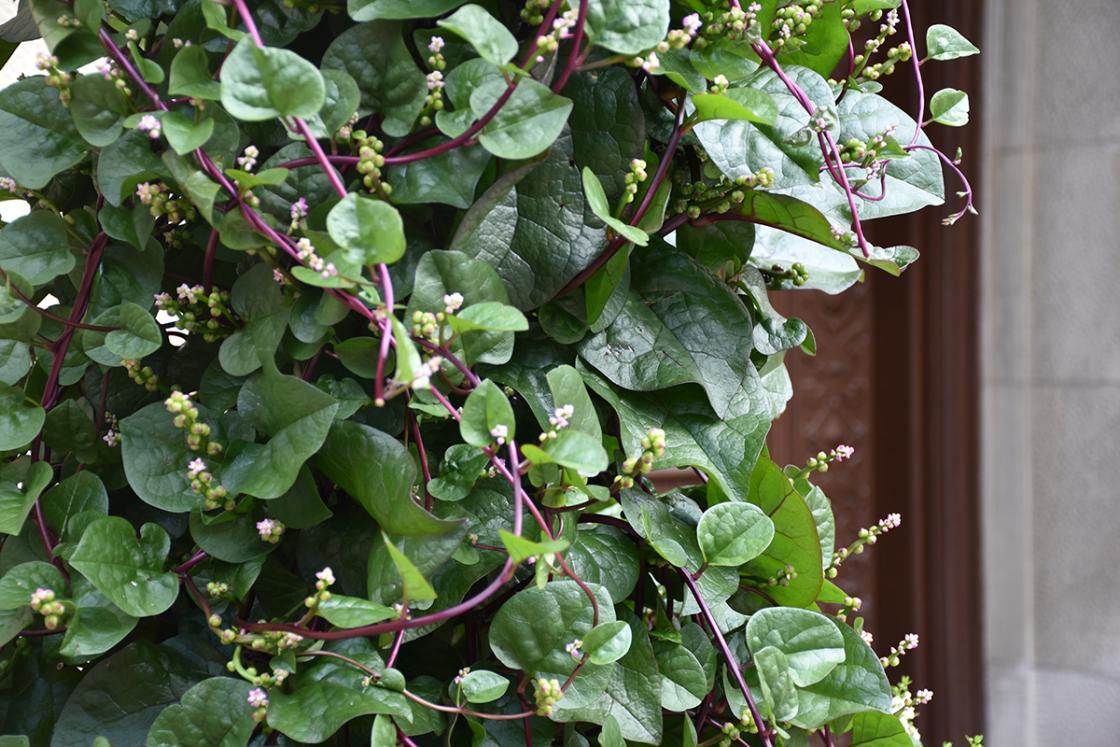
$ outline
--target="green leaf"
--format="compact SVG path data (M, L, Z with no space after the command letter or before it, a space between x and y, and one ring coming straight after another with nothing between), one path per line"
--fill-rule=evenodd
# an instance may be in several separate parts
M163 569L170 546L170 540L165 530L155 524L147 523L141 527L139 540L131 523L121 517L102 517L87 527L69 563L124 612L135 617L144 617L156 615L168 609L178 596L178 579Z
M506 304L498 302L480 302L464 309L456 315L447 318L447 323L456 333L466 333L476 331L489 331L510 332L525 331L529 329L528 319L518 310Z
M66 632L59 650L60 654L72 663L83 663L89 661L111 649L132 632L137 623L137 618L122 611L111 600L79 575L73 579L74 589L73 600L77 608L76 614L67 621Z
M484 380L471 393L465 401L459 426L462 438L467 443L480 448L489 447L496 439L493 432L504 432L503 438L508 442L516 436L516 426L513 411L508 399L499 386L489 380Z
M933 120L943 125L957 127L968 125L970 108L968 93L959 90L950 88L941 90L934 94L930 102L930 115Z
M404 41L401 24L382 21L357 25L340 34L328 47L322 59L321 67L343 70L352 76L359 86L362 103L358 112L363 115L375 111L385 116L382 126L386 134L396 137L407 135L424 106L424 99L427 93L425 74L418 69ZM417 3L398 1L399 5L414 7ZM377 54L368 54L371 49L379 50Z
M585 477L592 477L606 470L609 465L609 458L600 441L582 432L566 429L559 432L555 439L550 439L540 447L527 443L521 448L524 454L534 465L549 464L556 464L568 469L575 470Z
M26 607L30 604L32 594L37 588L54 590L59 597L64 594L67 584L60 571L50 563L39 561L28 561L9 569L0 580L0 610L13 610Z
M666 641L656 641L654 647L661 683L660 703L663 708L676 712L683 712L699 705L710 689L704 668L694 654L686 646Z
M697 540L708 565L737 567L759 556L771 543L775 530L773 521L756 505L745 503L721 503L705 511L696 528Z
M766 580L792 564L797 575L788 584L772 587L768 593L780 604L797 607L810 605L817 597L823 584L821 546L812 512L799 493L794 489L781 469L768 458L759 459L750 480L750 501L761 508L773 520L776 530L774 539L763 555L753 560L743 570L745 574Z
M31 609L26 605L18 609L0 611L0 645L5 645L14 639L33 622L33 614ZM30 743L23 737L24 742L9 746L0 741L0 747L18 747L22 746L30 747Z
M594 43L619 54L633 56L655 47L666 35L669 29L670 0L589 0L587 15L587 33Z
M639 577L639 563L637 550L632 542L616 528L602 525L583 526L578 529L574 542L565 555L568 564L585 581L603 586L613 599L625 599L633 592Z
M123 123L130 110L129 98L111 81L98 74L81 76L75 79L71 85L72 100L69 107L77 130L88 143L96 147L104 147L115 141L123 131Z
M44 517L49 527L59 534L63 534L67 523L76 514L86 511L95 511L102 514L108 514L109 502L107 492L100 478L90 470L83 470L72 475L53 487L43 495L42 502Z
M448 448L444 455L438 475L428 483L428 492L441 501L459 501L466 497L479 479L488 463L488 456L475 447L465 444L455 444Z
M492 158L484 148L456 148L444 154L391 167L387 173L388 182L392 187L392 200L399 204L416 204L439 203L466 210L473 204L477 185Z
M403 257L406 246L402 220L397 210L387 203L350 192L344 199L332 208L327 217L327 228L331 238L338 246L349 252L356 262L361 264L392 263Z
M379 713L374 720L370 740L371 747L396 747L398 742L397 737L397 730L391 717Z
M509 681L504 677L493 672L485 670L470 670L462 679L460 686L466 699L473 703L486 703L494 701L504 695L509 685Z
M66 107L61 103L57 89L47 86L45 76L32 76L11 84L0 90L0 167L24 188L40 189L46 186L55 175L82 161L90 150L80 135Z
M54 212L47 210L36 210L4 226L0 233L0 268L7 272L13 272L34 285L43 285L58 276L69 272L75 266L75 257L70 253L65 222Z
M321 657L313 660L289 678L285 689L276 688L271 691L267 720L269 725L297 742L316 743L325 741L347 722L360 716L372 714L396 715L406 720L410 717L407 700L399 693L380 686L367 687L362 684L365 674L349 664L333 658ZM364 640L353 640L329 644L325 649L356 660L374 671L383 671L384 665L371 642ZM310 719L307 714L316 714Z
M584 167L582 173L582 182L588 205L594 214L618 234L629 241L642 246L648 246L649 238L647 233L639 228L628 224L612 216L603 187L595 173L588 167Z
M506 26L493 17L487 10L478 5L469 4L462 7L450 16L437 21L437 25L455 34L468 41L483 59L498 66L506 64L517 54L518 44L516 39Z
M184 693L179 704L171 704L157 716L147 736L147 747L162 747L170 745L212 745L216 747L244 747L257 725L252 716L253 710L245 701L253 685L244 680L227 677L214 677L200 682Z
M85 747L91 744L91 735L101 735L109 744L143 745L150 726L164 708L178 701L193 684L217 673L224 663L212 655L207 659L189 655L168 644L157 646L144 639L139 639L88 668L76 688L67 700L55 726L51 741L60 747ZM122 677L120 672L128 672L128 677Z
M106 203L98 213L98 220L106 234L119 241L123 241L139 251L144 251L152 234L154 227L154 219L148 207L141 204L128 208L115 206Z
M630 626L623 620L598 625L591 629L582 639L583 643L582 650L589 655L589 661L594 664L604 665L612 663L623 657L629 651L632 641L632 632Z
M751 652L758 652L771 645L785 655L793 682L802 687L814 684L825 678L845 657L843 637L828 617L816 612L800 609L774 607L761 610L752 615L746 627L746 639Z
M332 593L331 597L328 601L321 602L318 608L318 614L333 625L344 628L354 628L372 624L399 617L400 613L392 608L362 598L346 596Z
M941 24L934 24L927 29L927 56L931 59L945 61L979 54L980 50L970 42L954 28Z
M747 353L752 347L750 313L730 289L688 257L664 246L633 269L630 294L622 311L606 330L583 341L579 346L580 357L621 388L640 391L655 391L691 382L704 388L717 415L726 419L764 411L758 375Z
M782 54L783 64L790 66L805 66L826 77L832 73L848 49L849 39L847 28L841 18L841 6L837 4L829 4L820 8L821 12L814 18L802 40L803 44L796 50L789 50Z
M163 134L167 139L174 151L180 155L186 155L201 147L209 141L214 131L215 124L213 119L207 118L196 121L178 112L166 112L161 119ZM255 185L242 183L242 187L248 189Z
M257 48L250 38L244 37L222 64L221 81L221 100L224 108L236 118L249 121L262 121L282 116L311 117L318 113L325 100L325 84L321 75L314 65L290 50L277 48Z
M580 168L590 167L599 179L610 203L620 199L626 186L625 177L634 158L643 158L646 139L646 118L638 99L637 90L629 73L617 66L573 75L563 92L573 101L573 109L569 119L574 158Z
M778 116L778 108L772 97L764 91L751 88L732 88L721 94L696 94L691 99L695 107L694 122L714 120L742 120L769 125L775 124Z
M175 512L188 511L200 502L199 495L193 492L186 477L187 466L197 455L188 449L184 431L174 426L173 417L160 402L147 405L119 422L122 438L121 455L125 473L130 487L141 500L164 511ZM214 420L204 406L196 405L200 412L200 420L214 426Z
M221 98L221 83L213 79L209 66L207 53L202 45L190 45L184 47L177 52L170 66L169 93L174 96L185 96L207 100L217 100Z
M22 458L0 466L0 533L11 535L20 535L26 517L40 494L53 478L53 471L47 462L32 462L28 459ZM13 414L6 412L0 415L0 436L4 433L5 423ZM0 385L0 412L6 403L3 394L4 385Z
M333 423L338 404L334 398L299 377L283 375L269 365L264 371L243 386L238 396L238 412L259 431L271 436L268 442L247 444L235 453L230 450L222 476L222 482L232 494L245 493L267 500L279 497L289 490L295 482L300 468L322 446Z
M14 384L24 377L30 369L32 362L30 354L30 348L27 343L16 340L6 339L0 341L0 379L0 383L9 384Z
M699 393L674 390L671 397L654 394L635 394L619 392L590 371L582 373L589 386L609 403L619 415L622 429L622 445L627 453L641 453L640 442L650 428L657 427L667 431L666 453L654 463L654 468L673 467L696 467L706 472L732 500L746 500L751 471L761 451L770 423L769 416L757 413L722 419L713 414L706 397ZM819 557L814 557L814 562L819 563Z
M263 263L257 263L247 272L239 276L231 290L231 305L246 324L223 342L219 350L219 360L226 373L236 376L247 376L260 368L263 360L272 357L286 329L290 308L267 265Z
M537 542L522 537L500 528L499 536L509 555L511 561L516 564L533 557L563 552L569 545L568 541L563 539Z
M411 456L395 438L368 426L353 421L335 422L315 462L328 477L363 506L385 531L409 536L443 534L455 528L457 523L437 519L415 504L411 497L411 488L415 481L416 468Z
M852 747L913 747L914 741L895 715L871 711L856 714L852 720Z
M555 94L547 87L530 78L520 78L514 92L493 118L487 123L478 136L479 143L489 152L501 158L513 160L527 159L537 155L549 148L561 134L572 108L571 100ZM503 79L491 79L474 89L470 97L470 108L476 119L486 114L506 91L509 86Z
M796 716L799 706L797 691L789 667L787 658L781 649L771 646L767 646L754 653L753 662L758 673L764 701L776 721L788 721Z
M31 402L22 390L0 383L0 452L16 450L30 443L41 430L45 421L45 411L37 403Z
M145 309L134 303L126 302L119 307L119 319L122 328L108 333L105 337L105 346L113 353L123 359L133 359L138 360L158 350L162 345L163 337L157 322Z
M101 151L97 158L97 182L108 203L117 206L134 194L136 188L140 183L172 178L164 159L153 151L151 138L137 128L129 131Z
M817 683L798 689L799 711L792 724L803 728L814 729L843 716L868 710L876 710L889 714L891 707L891 690L882 666L875 652L848 626L836 620L829 620L843 635L844 660L834 668L827 677Z
M547 159L540 165L514 172L510 179L496 182L465 215L450 246L492 265L506 284L512 304L523 310L538 306L548 300L581 270L593 261L605 245L606 233L586 204L579 169L571 163L574 156L571 137L561 136L550 149Z
M383 539L391 559L401 578L403 585L403 598L409 602L421 602L435 599L437 594L430 584L408 557L395 546L388 536L383 533Z
M307 121L308 127L316 137L331 138L355 115L360 104L361 92L357 83L351 75L343 70L329 69L321 71L325 84L325 101L319 113Z
M439 16L463 4L464 0L347 0L347 11L355 21L370 21L378 19L409 19Z

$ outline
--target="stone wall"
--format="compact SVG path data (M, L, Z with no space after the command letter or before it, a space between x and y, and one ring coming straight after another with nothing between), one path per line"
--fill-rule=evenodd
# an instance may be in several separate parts
M985 90L982 95L986 144L982 196L982 425L984 579L989 741L991 747L1073 745L1092 747L1120 744L1120 585L1115 571L1120 564L1120 491L1115 487L1120 456L1120 108L1120 50L1113 37L1120 26L1120 3L1116 0L988 0L984 48Z

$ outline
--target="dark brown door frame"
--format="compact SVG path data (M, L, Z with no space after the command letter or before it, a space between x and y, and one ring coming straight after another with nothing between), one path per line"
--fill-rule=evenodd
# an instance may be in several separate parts
M875 447L879 457L875 493L879 500L893 506L901 505L909 530L906 543L884 542L875 548L880 555L876 588L892 602L878 605L880 631L894 640L912 628L921 631L923 644L908 660L907 668L919 686L931 688L936 695L918 723L929 745L983 731L984 701L979 472L979 362L980 220L970 216L949 229L939 224L944 214L934 210L899 220L889 227L890 239L922 248L922 260L899 281L878 277L872 285L875 320ZM937 145L951 156L959 146L966 156L964 165L975 188L980 182L981 67L978 57L922 66L927 96L946 86L971 92L972 123L964 129L936 127ZM920 30L934 23L948 23L979 44L983 37L983 3L972 0L910 0L915 24ZM946 190L955 211L958 186L947 172ZM914 96L912 85L892 94Z

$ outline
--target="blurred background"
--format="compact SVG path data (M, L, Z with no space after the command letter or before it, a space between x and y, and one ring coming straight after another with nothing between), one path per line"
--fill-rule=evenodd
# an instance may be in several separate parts
M903 513L903 526L846 566L845 586L860 597L880 649L915 631L923 641L903 665L917 687L934 689L935 697L918 722L928 746L984 731L989 747L1107 746L1120 745L1120 587L1114 577L1120 554L1118 507L1110 474L1120 454L1120 315L1116 308L1120 277L1120 49L1112 38L1120 23L1120 0L910 0L916 26L947 22L983 48L982 56L924 66L927 93L949 86L971 93L973 123L965 129L934 128L933 136L948 154L961 147L982 215L945 228L939 208L911 218L869 224L877 244L906 243L920 248L924 258L900 280L878 275L840 297L795 292L782 299L784 311L809 321L821 346L818 357L789 359L796 394L770 445L778 461L797 462L841 442L857 446L856 458L820 477L835 505L841 540L890 512ZM40 42L23 44L0 72L0 86L33 69ZM903 75L888 84L894 101L912 110L916 93ZM1 0L0 22L14 14L16 2ZM15 202L0 205L5 221L17 216Z

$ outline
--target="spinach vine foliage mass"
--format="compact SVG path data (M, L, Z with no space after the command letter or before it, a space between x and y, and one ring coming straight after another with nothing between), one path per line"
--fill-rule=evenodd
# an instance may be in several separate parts
M965 124L969 108L964 91L924 92L919 64L978 52L954 30L940 25L918 42L905 0L680 1L660 0L327 0L32 0L0 34L19 42L36 27L50 49L35 73L0 91L0 199L23 201L30 212L0 227L0 732L26 745L626 745L915 745L915 715L932 694L886 676L917 638L876 648L839 576L844 561L900 523L892 514L845 544L813 475L852 456L843 444L784 469L769 459L765 436L793 393L783 357L814 354L818 343L804 321L780 316L768 298L772 290L844 291L869 271L903 272L918 251L874 244L869 221L944 203L944 173L963 184L950 223L972 210L972 192L957 165L927 138L926 126ZM880 78L912 74L919 97L913 117L881 96ZM694 469L696 486L660 492L655 470Z

